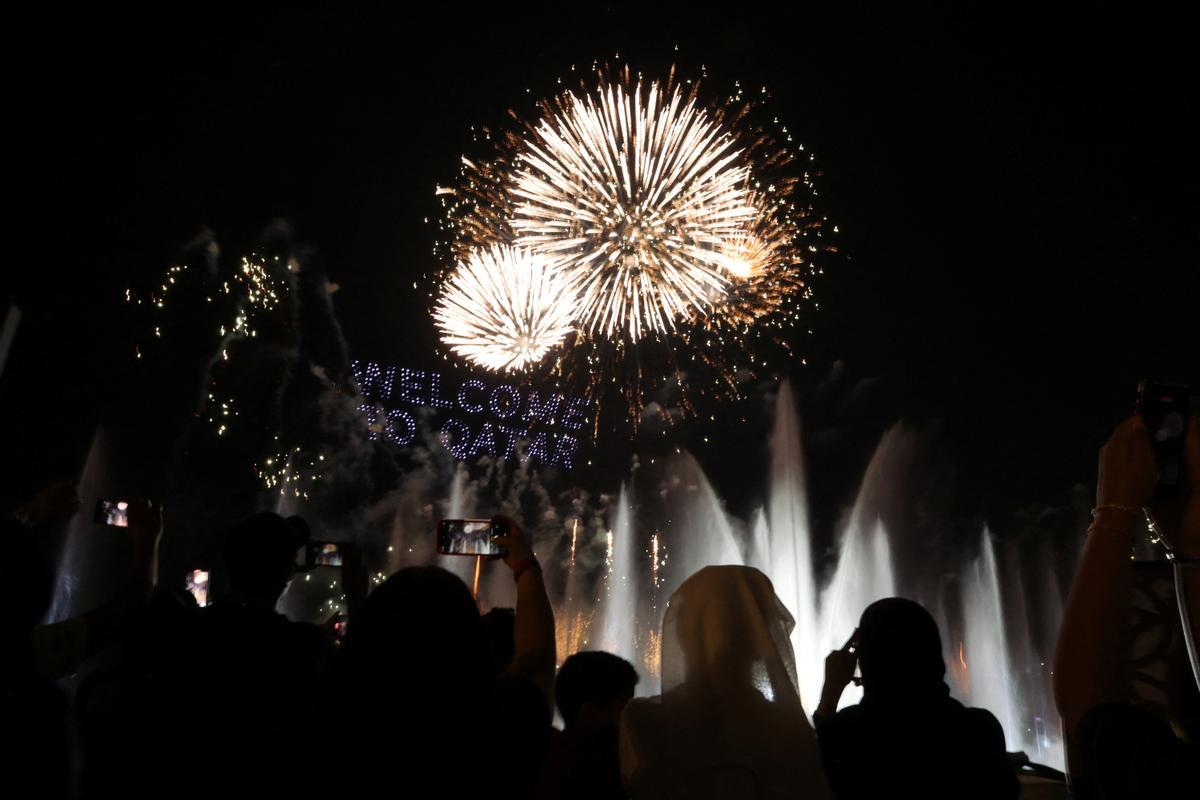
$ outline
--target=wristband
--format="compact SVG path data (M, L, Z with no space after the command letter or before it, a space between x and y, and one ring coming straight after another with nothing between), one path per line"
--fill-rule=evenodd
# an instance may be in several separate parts
M536 557L530 556L520 560L513 567L513 576L514 582L518 582L520 578L528 569L535 568L541 569Z

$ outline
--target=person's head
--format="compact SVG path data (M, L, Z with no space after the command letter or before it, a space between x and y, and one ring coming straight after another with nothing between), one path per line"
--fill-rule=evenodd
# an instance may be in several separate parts
M857 637L857 650L865 698L920 696L947 690L944 683L945 667L939 630L935 621L926 609L916 602L901 598L888 598L871 603L862 614Z
M273 606L295 573L297 552L309 541L309 529L299 517L284 518L272 512L263 512L254 515L235 526L229 533L224 550L224 563L231 589L242 599L252 603Z
M600 651L585 651L570 656L559 669L555 684L555 701L567 729L584 728L618 727L622 709L633 696L639 678L632 664L616 655Z
M343 649L352 679L371 702L387 703L391 697L406 707L421 703L440 707L477 701L492 674L488 643L481 616L468 588L458 577L440 567L419 566L402 569L377 587L350 620Z
M789 637L795 620L775 594L770 579L759 570L747 566L722 565L704 567L686 579L671 596L664 617L662 639L662 681L664 695L676 687L686 687L693 693L729 696L758 694L769 701L799 706L794 658Z

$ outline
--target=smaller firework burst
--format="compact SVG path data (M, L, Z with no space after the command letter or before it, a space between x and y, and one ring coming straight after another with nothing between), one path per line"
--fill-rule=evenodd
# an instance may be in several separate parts
M802 234L796 221L786 216L782 222L778 217L778 206L772 205L766 197L760 196L754 199L759 210L752 224L727 236L724 242L722 266L731 278L727 293L714 302L712 313L704 317L704 326L707 330L748 328L762 318L783 311L782 318L787 318L786 307L806 297L804 275L806 266L802 248L797 243Z
M494 371L518 370L541 360L549 350L559 345L572 330L574 310L573 292L566 278L543 259L532 255L526 250L505 245L495 245L490 248L475 250L451 273L434 313L443 341L456 353L475 364Z

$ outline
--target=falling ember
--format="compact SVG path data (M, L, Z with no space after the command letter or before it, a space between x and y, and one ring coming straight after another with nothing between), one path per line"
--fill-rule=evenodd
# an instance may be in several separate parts
M971 688L971 683L970 672L965 658L964 643L960 640L957 656L957 658L951 661L951 671L962 695L969 696Z
M561 615L561 624L556 624L556 648L557 664L561 666L562 662L571 655L585 649L588 645L588 634L594 618L592 611Z
M552 348L560 344L571 330L575 305L566 279L543 259L522 249L497 245L470 254L451 274L433 315L441 332L442 341L457 354L478 365L491 370L517 370L539 361Z
M651 570L652 584L655 588L659 588L659 535L657 531L651 535Z
M570 553L570 567L573 571L576 563L577 542L578 518L574 518L572 525L572 531Z
M472 593L473 597L478 601L479 593L479 583L481 568L482 556L476 556Z
M661 677L661 634L659 630L652 629L647 632L644 663L652 682L657 682Z

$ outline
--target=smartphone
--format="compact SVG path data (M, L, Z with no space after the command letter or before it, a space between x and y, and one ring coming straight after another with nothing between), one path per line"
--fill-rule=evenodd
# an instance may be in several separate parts
M297 552L297 566L307 571L320 566L343 567L343 556L340 544L332 542L309 542L303 549Z
M437 552L446 555L505 556L508 550L502 545L496 544L493 540L495 536L503 535L506 531L503 525L495 524L489 519L444 519L439 521L437 529Z
M102 499L97 501L94 519L97 523L115 527L128 527L128 519L129 505L128 501L115 501Z
M186 579L186 589L195 599L199 607L205 607L208 605L209 593L209 571L201 569L194 569L188 575Z
M1190 408L1191 389L1182 385L1143 380L1139 386L1137 410L1146 426L1154 452L1158 473L1158 490L1168 494L1176 490L1183 483L1185 434Z

